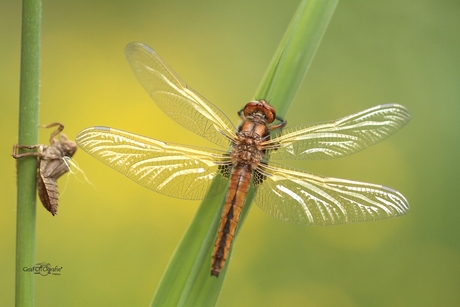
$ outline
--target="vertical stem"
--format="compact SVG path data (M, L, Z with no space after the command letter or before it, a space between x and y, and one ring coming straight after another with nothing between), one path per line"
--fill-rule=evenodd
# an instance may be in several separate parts
M21 60L20 85L20 94L18 144L29 145L37 144L38 138L39 81L40 37L41 19L41 0L23 0L22 23ZM16 293L15 298L16 306L34 306L34 281L35 275L29 272L24 272L22 268L33 266L35 261L35 238L36 216L36 182L37 162L35 157L26 157L17 160L17 221L16 254Z

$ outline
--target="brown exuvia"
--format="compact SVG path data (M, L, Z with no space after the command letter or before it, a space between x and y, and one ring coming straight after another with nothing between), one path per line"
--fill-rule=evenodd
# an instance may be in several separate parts
M58 207L59 195L57 184L57 179L70 170L66 160L71 158L75 154L77 147L75 143L67 138L64 134L60 134L64 128L63 124L56 122L43 127L48 128L58 126L56 130L51 133L50 138L50 145L36 144L38 145L21 145L15 144L13 147L13 158L18 159L23 157L34 156L38 158L37 179L37 188L40 199L43 205L53 216L57 214ZM35 152L18 153L19 148L24 149L39 149ZM59 139L55 138L59 134Z

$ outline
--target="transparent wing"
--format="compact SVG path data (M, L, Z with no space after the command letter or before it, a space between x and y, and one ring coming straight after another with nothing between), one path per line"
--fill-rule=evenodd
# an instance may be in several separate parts
M255 202L262 210L278 219L294 223L323 226L359 222L373 221L400 216L409 212L409 204L402 194L390 188L384 186L341 179L323 177L291 169L278 165L261 165L255 177L255 183L261 183L257 190Z
M224 148L228 148L230 144L230 140L234 139L236 130L230 120L215 106L211 102L189 87L166 63L156 52L146 45L136 42L126 45L125 52L128 61L134 73L142 85L162 111L168 115L173 120L185 128Z
M333 121L310 125L300 126L284 129L282 135L273 139L267 141L262 145L268 149L277 149L271 151L270 158L275 159L327 159L341 157L355 153L362 150L383 140L402 128L410 119L410 113L405 107L397 104L386 104L377 106L343 118Z
M108 166L118 171L139 184L151 190L168 196L186 199L201 199L218 195L223 192L227 185L228 177L222 170L228 170L224 166L230 164L230 158L222 151L190 146L167 143L111 128L105 127L92 127L81 131L75 139L79 147ZM213 178L217 178L212 190L206 194Z

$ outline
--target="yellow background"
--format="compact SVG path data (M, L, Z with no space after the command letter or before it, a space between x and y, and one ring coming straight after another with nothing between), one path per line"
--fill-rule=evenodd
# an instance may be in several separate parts
M408 126L386 141L354 156L332 161L286 162L293 166L324 175L382 184L395 188L407 197L411 205L410 215L395 220L331 227L305 227L276 221L254 206L236 242L232 260L218 306L460 306L460 195L459 191L460 121L460 5L458 1L354 1L339 4L307 76L287 116L289 125L339 118L378 104L393 102L403 104L411 110L413 117ZM237 123L236 113L253 95L299 1L84 1L43 1L40 123L63 122L67 136L73 139L80 130L93 125L105 125L166 141L210 146L208 142L186 131L162 114L137 82L124 57L123 48L130 41L141 41L155 49L186 82L212 101ZM200 203L164 197L145 189L102 164L80 150L75 154L75 160L96 188L82 180L81 174L64 176L59 181L61 196L59 214L54 218L38 204L36 261L64 267L61 276L36 276L36 306L148 306L170 257ZM21 8L19 1L3 0L0 11L1 44L0 53L0 167L1 171L0 258L2 277L0 281L0 306L12 306L14 301L15 234L16 212L15 162L11 157L11 146L17 142ZM46 144L51 131L42 128L39 141Z

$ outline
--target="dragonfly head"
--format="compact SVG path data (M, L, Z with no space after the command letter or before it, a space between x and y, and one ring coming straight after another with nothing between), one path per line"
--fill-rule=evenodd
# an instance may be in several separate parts
M64 152L65 156L69 157L70 158L75 154L77 147L76 143L75 143L67 138L64 134L61 134L59 137L59 142L63 152Z
M262 114L266 120L268 124L272 123L275 119L276 117L276 113L275 109L271 106L264 100L260 100L256 101L251 101L246 104L243 110L245 117L250 116L256 114L254 113Z

